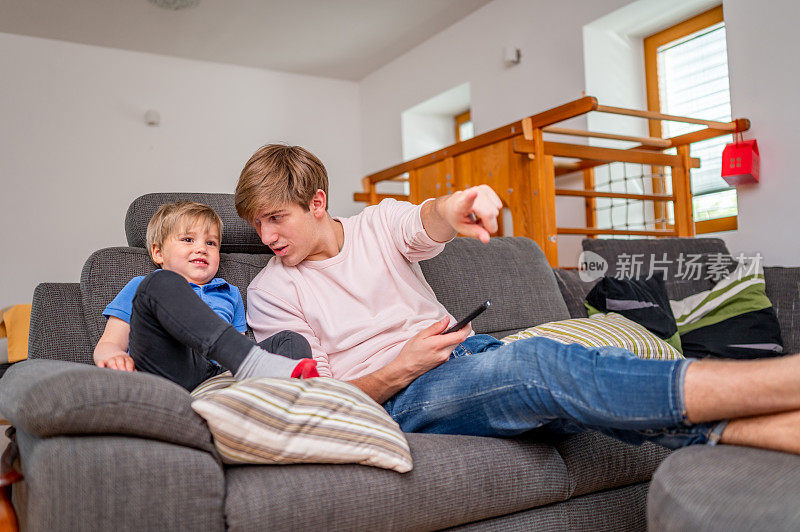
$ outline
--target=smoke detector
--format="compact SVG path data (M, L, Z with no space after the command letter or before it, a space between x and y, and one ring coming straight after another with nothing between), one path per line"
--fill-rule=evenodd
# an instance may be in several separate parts
M170 10L181 10L189 8L194 7L199 4L200 0L148 0L150 3L162 8Z

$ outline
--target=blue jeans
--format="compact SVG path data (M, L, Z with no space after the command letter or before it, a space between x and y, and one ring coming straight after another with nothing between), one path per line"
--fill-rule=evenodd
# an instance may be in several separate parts
M524 339L505 345L487 335L474 335L455 348L447 362L419 377L383 405L403 431L490 436L513 436L538 428L560 434L567 434L595 430L629 443L639 444L649 440L672 449L699 443L716 443L726 423L692 424L687 422L683 396L683 378L691 359L670 361L640 359L628 351L617 347L585 348L577 344L567 345L545 338Z

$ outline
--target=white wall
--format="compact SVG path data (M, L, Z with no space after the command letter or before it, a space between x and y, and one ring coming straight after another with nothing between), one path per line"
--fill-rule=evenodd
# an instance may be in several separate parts
M581 97L584 86L582 31L584 25L625 4L628 0L571 0L567 2L554 2L547 0L495 0L368 76L361 82L362 136L364 171L371 172L402 161L400 115L404 110L461 83L470 83L472 118L477 134L501 126L550 107ZM522 48L522 59L519 65L506 67L502 55L504 45Z
M625 4L627 0L571 0L567 2L554 2L547 0L495 0L367 77L361 82L363 167L367 174L398 163L402 161L400 116L404 110L461 83L469 82L471 94L471 113L476 135L546 109L581 97L584 89L584 72L582 34L583 26ZM565 209L559 208L559 225L583 224L583 202L566 199ZM577 257L579 238L561 237L558 254ZM521 47L521 64L508 67L503 62L503 46ZM585 128L584 120L574 124Z
M410 160L455 143L455 130L453 117L470 109L470 90L469 83L463 83L401 112L402 160Z
M582 27L631 3L626 0L572 0L564 3L542 0L496 0L365 78L361 84L363 167L367 173L401 162L400 114L405 109L461 82L471 83L472 117L478 134L580 96L583 89L603 86L612 90L598 96L604 104L644 107L644 97L636 98L628 75L614 79L623 84L633 101L623 102L613 94L613 83L596 84L597 71L584 69ZM794 27L800 16L800 4L794 0L774 0L768 3L748 0L725 0L723 6L726 23L733 116L751 118L752 128L744 137L758 139L762 158L762 183L739 189L739 231L719 233L733 253L762 253L766 264L800 265L800 245L796 244L800 213L797 207L800 190L796 143L800 140L800 111L795 96L800 85L800 65ZM502 46L520 46L523 60L519 66L505 67L502 62ZM660 3L666 10L700 11L709 2L702 0ZM559 203L559 225L568 225L570 216L582 222L582 205L572 204L566 209ZM569 242L562 236L559 243L560 262L565 265L576 252L575 239ZM616 43L616 52L635 45L638 39ZM630 61L634 54L623 54L618 65ZM636 24L654 23L652 15ZM648 0L641 4L656 5L660 1Z
M330 211L335 215L351 215L361 208L352 201L352 193L360 187L361 157L358 83L174 58L0 33L0 222L3 250L0 262L0 306L30 301L35 284L45 281L77 282L83 262L94 249L125 244L123 221L128 203L140 194L157 191L232 192L243 164L260 145L283 141L308 147L325 162L331 181ZM142 116L150 108L160 111L161 127L148 127Z
M402 116L402 144L403 158L407 160L416 158L455 143L455 138L454 124L452 115L425 114L406 112Z
M775 0L765 3L748 0L725 0L723 8L727 31L730 84L733 116L750 118L752 126L745 138L757 138L761 156L761 182L756 185L738 187L738 232L721 234L732 251L747 253L761 252L767 265L800 265L800 247L798 243L800 183L800 168L797 145L800 140L800 107L796 101L800 82L800 57L797 52L796 24L800 16L800 3L793 0Z

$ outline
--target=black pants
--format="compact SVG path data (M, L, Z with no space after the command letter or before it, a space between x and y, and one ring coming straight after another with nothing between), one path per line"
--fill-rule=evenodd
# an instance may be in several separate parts
M227 369L235 373L241 363L252 348L256 344L218 316L208 305L201 300L184 278L175 272L160 270L150 274L141 282L134 297L130 326L129 354L133 358L137 370L162 376L189 390L193 389L204 380ZM282 331L257 344L264 350L295 359L311 357L311 350L308 341L296 332Z

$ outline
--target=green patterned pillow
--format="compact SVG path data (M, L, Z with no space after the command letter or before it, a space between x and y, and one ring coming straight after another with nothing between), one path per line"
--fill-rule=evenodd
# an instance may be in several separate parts
M776 312L766 294L764 273L760 257L741 257L735 270L715 284L713 288L678 301L670 301L686 356L700 358L708 356L747 359L783 355L783 340Z
M586 318L579 318L547 323L527 329L501 339L503 343L534 337L545 337L567 344L575 343L588 347L617 346L633 352L637 357L647 359L662 359L671 360L684 358L680 352L642 326L617 313L599 314Z

